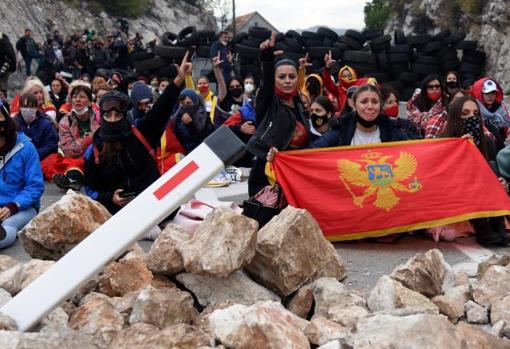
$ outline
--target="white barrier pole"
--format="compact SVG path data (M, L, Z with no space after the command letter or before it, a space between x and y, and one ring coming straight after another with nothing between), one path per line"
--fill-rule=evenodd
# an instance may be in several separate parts
M81 286L103 269L105 265L117 257L176 209L226 166L236 161L244 152L244 144L224 125L206 139L201 145L173 167L126 206L102 225L17 295L1 308L0 312L12 317L16 321L19 331L28 330L54 309L71 296Z

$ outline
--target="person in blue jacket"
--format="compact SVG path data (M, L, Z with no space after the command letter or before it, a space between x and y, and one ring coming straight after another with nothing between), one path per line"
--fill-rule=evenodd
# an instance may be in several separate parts
M30 138L36 149L39 156L40 161L44 160L49 155L58 151L58 133L51 119L45 114L37 110L37 98L32 94L23 94L20 99L20 110L14 117L17 127L17 132L23 132L26 136Z
M17 133L15 123L4 107L0 104L0 248L6 248L15 242L17 232L23 228L37 213L40 206L40 199L44 191L44 182L38 154L35 147L27 136L22 133Z

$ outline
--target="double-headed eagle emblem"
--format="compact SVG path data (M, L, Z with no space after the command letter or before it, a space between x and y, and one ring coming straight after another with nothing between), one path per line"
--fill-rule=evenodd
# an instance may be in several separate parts
M399 191L402 192L415 193L421 189L422 185L415 176L407 185L401 183L411 178L415 174L418 164L416 158L410 153L401 151L399 156L392 165L388 160L393 156L385 156L381 153L375 152L369 151L361 156L363 164L344 159L338 160L337 164L340 175L340 179L353 199L353 203L359 207L363 207L365 201L374 194L376 197L373 205L384 210L389 211L400 202L400 198L395 194ZM357 196L352 190L349 185L366 188L361 196Z

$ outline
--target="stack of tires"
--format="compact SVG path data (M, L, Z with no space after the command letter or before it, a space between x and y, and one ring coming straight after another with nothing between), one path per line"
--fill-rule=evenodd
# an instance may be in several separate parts
M132 65L138 74L147 75L158 74L163 69L168 68L171 63L180 63L186 52L190 50L190 54L196 53L200 57L209 58L210 45L216 38L215 32L211 30L198 30L193 26L189 26L184 28L177 34L169 32L165 32L160 38L160 45L155 46L152 52L140 52L133 54L132 60Z

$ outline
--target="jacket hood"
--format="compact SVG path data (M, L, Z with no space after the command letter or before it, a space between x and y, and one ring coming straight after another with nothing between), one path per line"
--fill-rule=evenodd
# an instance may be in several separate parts
M347 65L345 65L339 70L338 75L338 80L342 86L346 89L351 86L353 86L356 82L358 78L357 73L353 68ZM342 79L342 73L346 70L350 72L352 76L352 79L348 80L346 80Z
M472 92L472 96L478 101L483 104L484 103L483 99L483 95L482 91L483 85L487 80L491 80L495 82L497 87L496 102L501 103L503 99L503 92L502 88L498 82L496 80L489 77L485 77L478 80L474 83L473 84Z
M137 106L140 101L144 99L153 99L152 89L148 86L145 84L141 82L135 82L133 85L131 93L131 101L132 99L134 109L137 109Z

